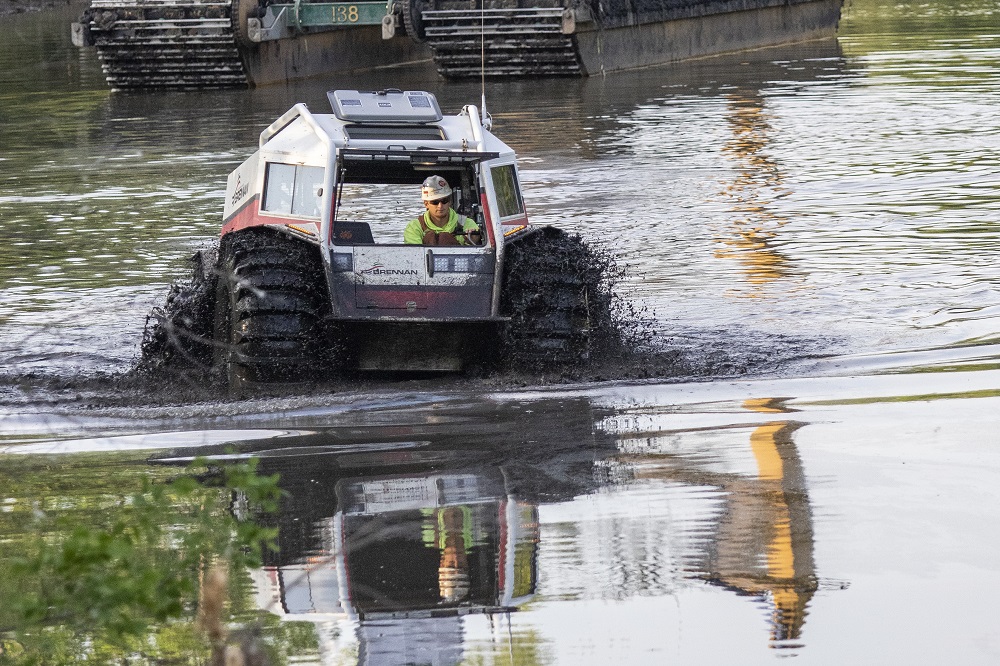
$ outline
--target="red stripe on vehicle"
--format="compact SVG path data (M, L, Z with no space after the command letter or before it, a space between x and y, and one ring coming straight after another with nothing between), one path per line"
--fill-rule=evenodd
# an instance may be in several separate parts
M440 317L453 316L486 318L490 315L490 304L491 290L488 286L431 288L419 290L413 290L391 286L377 286L357 285L355 294L357 310L389 310L393 316L425 316ZM408 303L413 303L412 310Z
M261 219L258 213L257 203L259 199L259 195L254 195L231 215L223 221L222 235L246 228L270 223L273 224L274 220Z

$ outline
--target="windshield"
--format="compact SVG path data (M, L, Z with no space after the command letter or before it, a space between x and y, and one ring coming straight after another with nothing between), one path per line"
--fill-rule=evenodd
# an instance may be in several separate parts
M396 244L403 243L403 230L408 222L425 211L420 198L420 185L374 184L345 184L340 195L340 204L336 217L335 225L366 223L371 231L372 241L376 244Z
M444 178L452 190L446 208L434 209L447 218L447 208L452 209L463 223L472 222L481 230L485 227L481 210L479 193L478 164L437 166L433 171L415 169L407 163L406 170L395 169L387 179L395 182L378 182L372 177L377 171L370 162L360 166L349 164L340 173L341 183L337 189L338 203L335 207L333 242L339 245L355 245L372 244L381 245L413 243L414 239L404 240L404 232L408 224L427 213L421 194L421 183L432 174ZM481 235L473 245L482 243Z

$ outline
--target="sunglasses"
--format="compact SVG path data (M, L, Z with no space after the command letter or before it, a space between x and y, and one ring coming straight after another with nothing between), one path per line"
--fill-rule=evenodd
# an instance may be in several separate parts
M427 201L428 205L435 206L450 203L450 199L448 198L444 198L442 199L431 201Z

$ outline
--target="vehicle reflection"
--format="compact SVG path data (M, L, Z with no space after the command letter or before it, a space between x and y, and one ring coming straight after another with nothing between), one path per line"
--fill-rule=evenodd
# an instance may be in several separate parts
M588 400L570 400L541 405L500 407L470 430L463 409L438 409L422 418L403 412L380 419L368 417L369 426L345 425L290 436L266 443L254 439L236 447L258 458L261 474L280 474L279 484L286 494L278 516L260 518L278 527L278 551L266 554L264 568L253 573L259 607L292 621L306 621L315 624L322 659L355 655L358 664L466 663L464 622L469 615L483 616L497 631L497 642L515 640L499 630L509 614L517 611L535 596L538 578L539 505L591 492L598 486L589 472L594 460L614 453L614 440L593 430L594 418Z
M806 607L817 587L813 557L812 525L801 462L791 436L800 425L783 421L760 425L750 436L750 445L758 466L757 477L730 480L724 487L730 494L729 510L720 522L716 538L717 546L708 561L709 580L739 592L757 596L772 605L772 641L799 640L806 615ZM752 549L746 549L747 534L757 536L751 541Z
M271 556L256 577L260 607L287 618L321 623L341 615L355 625L349 644L357 640L358 664L394 664L415 663L458 664L463 662L462 617L473 612L499 618L515 610L534 594L537 578L536 551L538 540L537 506L507 495L502 474L498 469L455 471L340 478L333 484L332 515L311 523L308 551L293 554L284 548ZM320 644L321 654L344 653L344 641L333 631ZM283 533L289 532L287 516L280 525Z
M772 647L799 647L809 604L817 589L811 511L803 465L794 440L800 425L782 399L751 400L720 409L721 425L674 428L671 421L681 415L674 407L596 406L586 399L563 399L494 406L487 418L482 407L461 406L416 413L368 415L369 427L357 423L317 429L266 443L256 440L243 443L243 454L257 456L262 474L278 473L285 495L279 515L261 518L278 527L279 552L267 554L264 568L254 574L258 606L287 619L314 623L323 655L355 655L359 664L462 663L469 658L465 624L474 616L509 631L494 631L495 649L518 638L509 633L512 614L552 600L671 595L704 581L766 605ZM582 497L613 497L629 529L607 523L612 518L572 513ZM646 521L642 500L679 504ZM546 506L560 507L558 523L546 523L543 513ZM699 415L714 411L699 405ZM673 516L698 516L686 522Z

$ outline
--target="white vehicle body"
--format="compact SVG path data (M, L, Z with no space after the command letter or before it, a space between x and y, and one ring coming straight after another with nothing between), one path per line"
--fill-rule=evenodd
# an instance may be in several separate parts
M497 318L500 265L504 238L525 228L528 222L520 192L514 151L483 126L477 107L468 105L456 116L441 116L434 96L424 92L374 92L338 91L329 93L337 114L314 114L299 103L261 133L259 150L229 175L222 235L253 226L269 225L320 247L327 272L335 320L483 321ZM485 243L479 246L424 246L403 244L403 227L423 211L419 196L419 183L432 173L446 177L455 190L453 207L480 225ZM392 187L409 198L406 210L379 209L389 196L380 190Z

